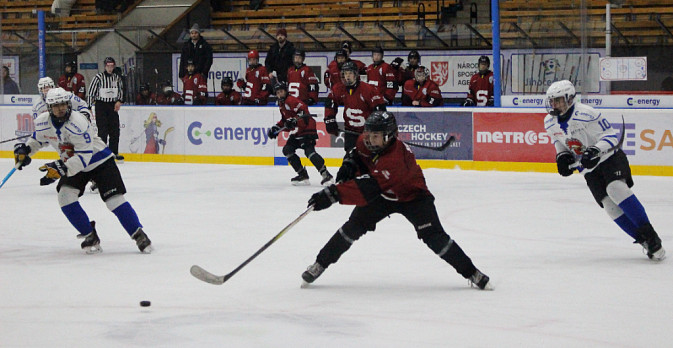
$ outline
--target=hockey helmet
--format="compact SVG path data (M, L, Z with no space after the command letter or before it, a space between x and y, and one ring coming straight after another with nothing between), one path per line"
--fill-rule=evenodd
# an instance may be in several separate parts
M252 59L254 58L259 59L259 54L258 50L253 49L248 52L247 57L248 59Z
M419 66L419 67L415 69L414 74L416 81L419 82L425 81L428 77L429 75L429 70L424 66Z
M418 59L419 63L421 58L421 57L418 51L416 50L411 50L408 55L408 60L411 60L413 58Z
M348 61L343 64L341 68L341 77L344 84L344 85L349 86L354 86L357 82L359 79L359 70L354 62L350 61ZM347 72L351 72L354 74L354 78L346 78L346 73L349 73Z
M77 73L77 62L75 61L68 61L70 62L66 62L65 67L70 67L70 74L74 74Z
M480 73L484 74L485 73L487 72L490 66L490 60L488 56L482 55L478 60L478 65ZM483 63L486 64L486 68L482 70L481 68L481 64Z
M565 114L574 104L576 92L573 83L568 80L561 80L551 84L546 93L545 107L550 115L557 116ZM562 98L564 99L557 99Z
M221 87L226 86L224 85L228 85L232 87L233 87L233 81L231 77L227 76L225 78L224 76L221 82Z
M396 137L398 133L398 129L396 120L393 114L387 111L375 111L369 115L365 122L364 129L364 142L367 149L374 153L380 152L386 149ZM372 144L372 133L381 133L383 137L382 143Z
M43 77L38 80L38 90L44 100L46 98L46 94L49 90L45 91L42 89L46 88L50 88L50 89L55 87L54 81L49 77Z
M116 64L115 59L112 57L106 57L104 60L104 65L111 64L109 63L113 64Z
M71 99L72 94L60 87L50 89L47 93L46 99L45 101L49 110L51 114L58 118L65 117L69 116L72 108ZM65 115L59 116L54 115L53 110L54 105L65 104L67 105L67 111Z

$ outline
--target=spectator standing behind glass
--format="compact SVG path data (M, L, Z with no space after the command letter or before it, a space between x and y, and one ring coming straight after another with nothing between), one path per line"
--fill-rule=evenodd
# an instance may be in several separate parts
M104 59L104 71L97 74L92 80L88 93L88 104L92 107L95 105L94 113L97 127L98 127L98 136L102 139L104 143L108 143L108 135L109 137L109 146L118 161L123 161L124 157L120 155L118 151L120 131L120 124L118 112L124 102L124 90L121 75L113 73L115 66L115 61L111 56Z
M195 65L195 71L201 74L207 80L210 69L213 62L213 52L212 48L201 35L199 25L195 23L189 31L190 39L183 46L180 60L179 75L181 79L187 74L187 62L191 59Z
M463 106L494 106L493 85L494 81L493 72L489 70L490 64L490 59L486 56L481 56L478 61L479 71L470 78L468 95Z
M58 86L72 93L81 99L85 100L86 90L84 76L77 72L77 61L66 62L64 70L64 75L60 76L58 82Z
M184 101L182 97L178 93L174 92L171 81L167 81L163 84L162 93L157 96L157 105L184 105Z
M144 84L139 87L139 92L136 97L136 105L157 105L157 98L156 94L151 92L150 89L149 82Z
M221 84L222 92L218 94L215 101L215 105L240 105L241 101L241 94L233 89L233 80L229 77L223 77Z
M244 90L241 103L243 105L266 105L267 103L271 88L269 75L265 67L259 64L259 52L256 50L251 50L248 54L248 67L246 71L245 80L241 79L237 79L237 87Z
M429 79L429 72L423 65L415 69L415 79L407 81L403 87L402 106L418 106L422 107L443 106L443 99L438 86L435 82Z
M268 75L271 82L275 83L274 78L278 81L287 82L287 69L293 65L293 57L295 50L293 43L287 40L287 34L286 29L281 28L277 30L276 35L277 42L272 45L269 50L265 59L265 67L269 74Z
M185 105L205 105L207 100L207 86L205 77L195 70L195 64L191 59L187 61L187 75L182 78L184 92L183 93L183 98L185 102Z
M9 68L7 66L3 66L2 69L2 75L3 93L8 95L13 94L19 94L21 93L19 88L15 81L11 79L9 72Z

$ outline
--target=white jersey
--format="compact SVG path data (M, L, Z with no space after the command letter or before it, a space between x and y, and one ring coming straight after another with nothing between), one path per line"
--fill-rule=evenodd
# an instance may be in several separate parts
M89 107L87 103L80 98L73 94L71 94L71 98L72 110L77 111L85 115L90 121L92 114ZM33 119L36 119L39 115L48 111L47 105L43 98L39 98L32 106L32 113Z
M544 121L545 129L553 140L557 154L564 151L570 151L575 157L576 161L580 160L583 152L589 147L594 146L598 148L603 152L608 150L618 143L618 138L616 132L605 118L602 117L601 113L592 107L579 103L575 103L573 107L572 114L566 122L559 122L558 116L547 115ZM609 152L601 156L600 163L612 156L613 152ZM579 170L584 174L592 171L595 168Z
M31 149L30 157L44 147L51 145L59 154L68 169L67 176L73 176L82 171L87 172L94 169L108 159L113 157L113 153L95 133L88 119L82 113L72 110L69 119L59 126L54 124L50 113L46 112L41 114L34 120L36 130L26 143Z

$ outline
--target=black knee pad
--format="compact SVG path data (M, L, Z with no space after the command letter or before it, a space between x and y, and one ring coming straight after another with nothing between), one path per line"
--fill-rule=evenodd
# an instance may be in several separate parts
M417 230L417 234L418 238L422 240L431 250L437 254L441 252L448 244L450 242L450 238L444 231L429 227L421 230Z
M286 144L283 148L282 150L283 154L287 157L293 154L295 154L296 150L296 148L288 144Z

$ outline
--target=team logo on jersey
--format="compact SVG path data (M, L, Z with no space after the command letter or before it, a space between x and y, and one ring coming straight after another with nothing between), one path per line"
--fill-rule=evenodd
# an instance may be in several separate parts
M430 75L431 80L438 84L440 86L444 85L448 81L449 75L449 62L431 62L431 77Z
M575 138L571 138L566 140L566 144L569 149L573 152L578 155L582 155L584 151L584 146L581 141Z

